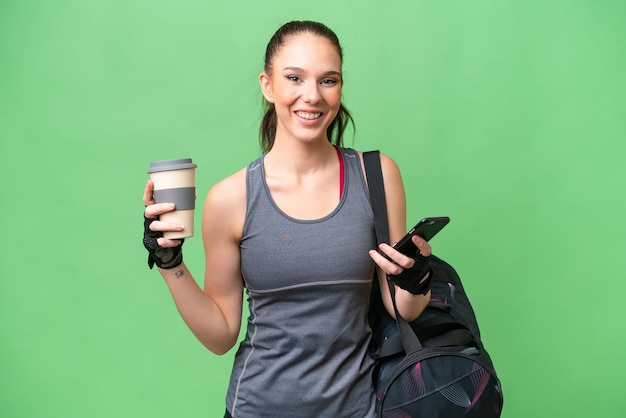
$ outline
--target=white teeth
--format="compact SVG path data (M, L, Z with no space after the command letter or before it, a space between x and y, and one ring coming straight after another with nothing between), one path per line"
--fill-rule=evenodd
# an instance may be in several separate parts
M311 120L319 118L321 115L321 113L316 113L300 112L296 112L297 116L298 116L304 119Z

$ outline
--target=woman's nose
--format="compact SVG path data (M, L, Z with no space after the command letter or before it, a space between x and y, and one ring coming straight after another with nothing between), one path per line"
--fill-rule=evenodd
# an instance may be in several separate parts
M319 90L319 86L315 82L310 84L306 85L303 99L306 103L317 104L322 101L322 96Z

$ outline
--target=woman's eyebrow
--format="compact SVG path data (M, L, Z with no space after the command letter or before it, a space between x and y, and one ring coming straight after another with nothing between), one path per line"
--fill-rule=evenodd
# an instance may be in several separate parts
M289 66L283 68L283 71L305 72L305 70L299 67ZM326 76L331 75L335 75L341 77L342 75L340 71L333 70L329 70L322 75Z

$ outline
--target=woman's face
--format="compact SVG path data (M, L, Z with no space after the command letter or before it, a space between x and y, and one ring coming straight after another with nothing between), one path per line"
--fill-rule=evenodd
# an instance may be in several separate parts
M271 64L271 74L264 73L260 74L260 84L265 98L275 106L277 118L276 141L280 141L284 138L291 138L306 142L313 142L320 139L328 140L326 130L338 113L341 101L342 82L341 67L341 59L335 46L325 38L309 32L288 36L273 58Z

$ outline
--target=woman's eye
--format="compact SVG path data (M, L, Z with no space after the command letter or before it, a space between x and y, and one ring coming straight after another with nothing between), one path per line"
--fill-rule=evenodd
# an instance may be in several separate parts
M337 80L331 78L327 78L322 80L321 84L328 85L335 85L337 82Z
M290 75L286 77L288 78L287 79L293 82L297 82L301 80L300 79L298 76L294 75Z

